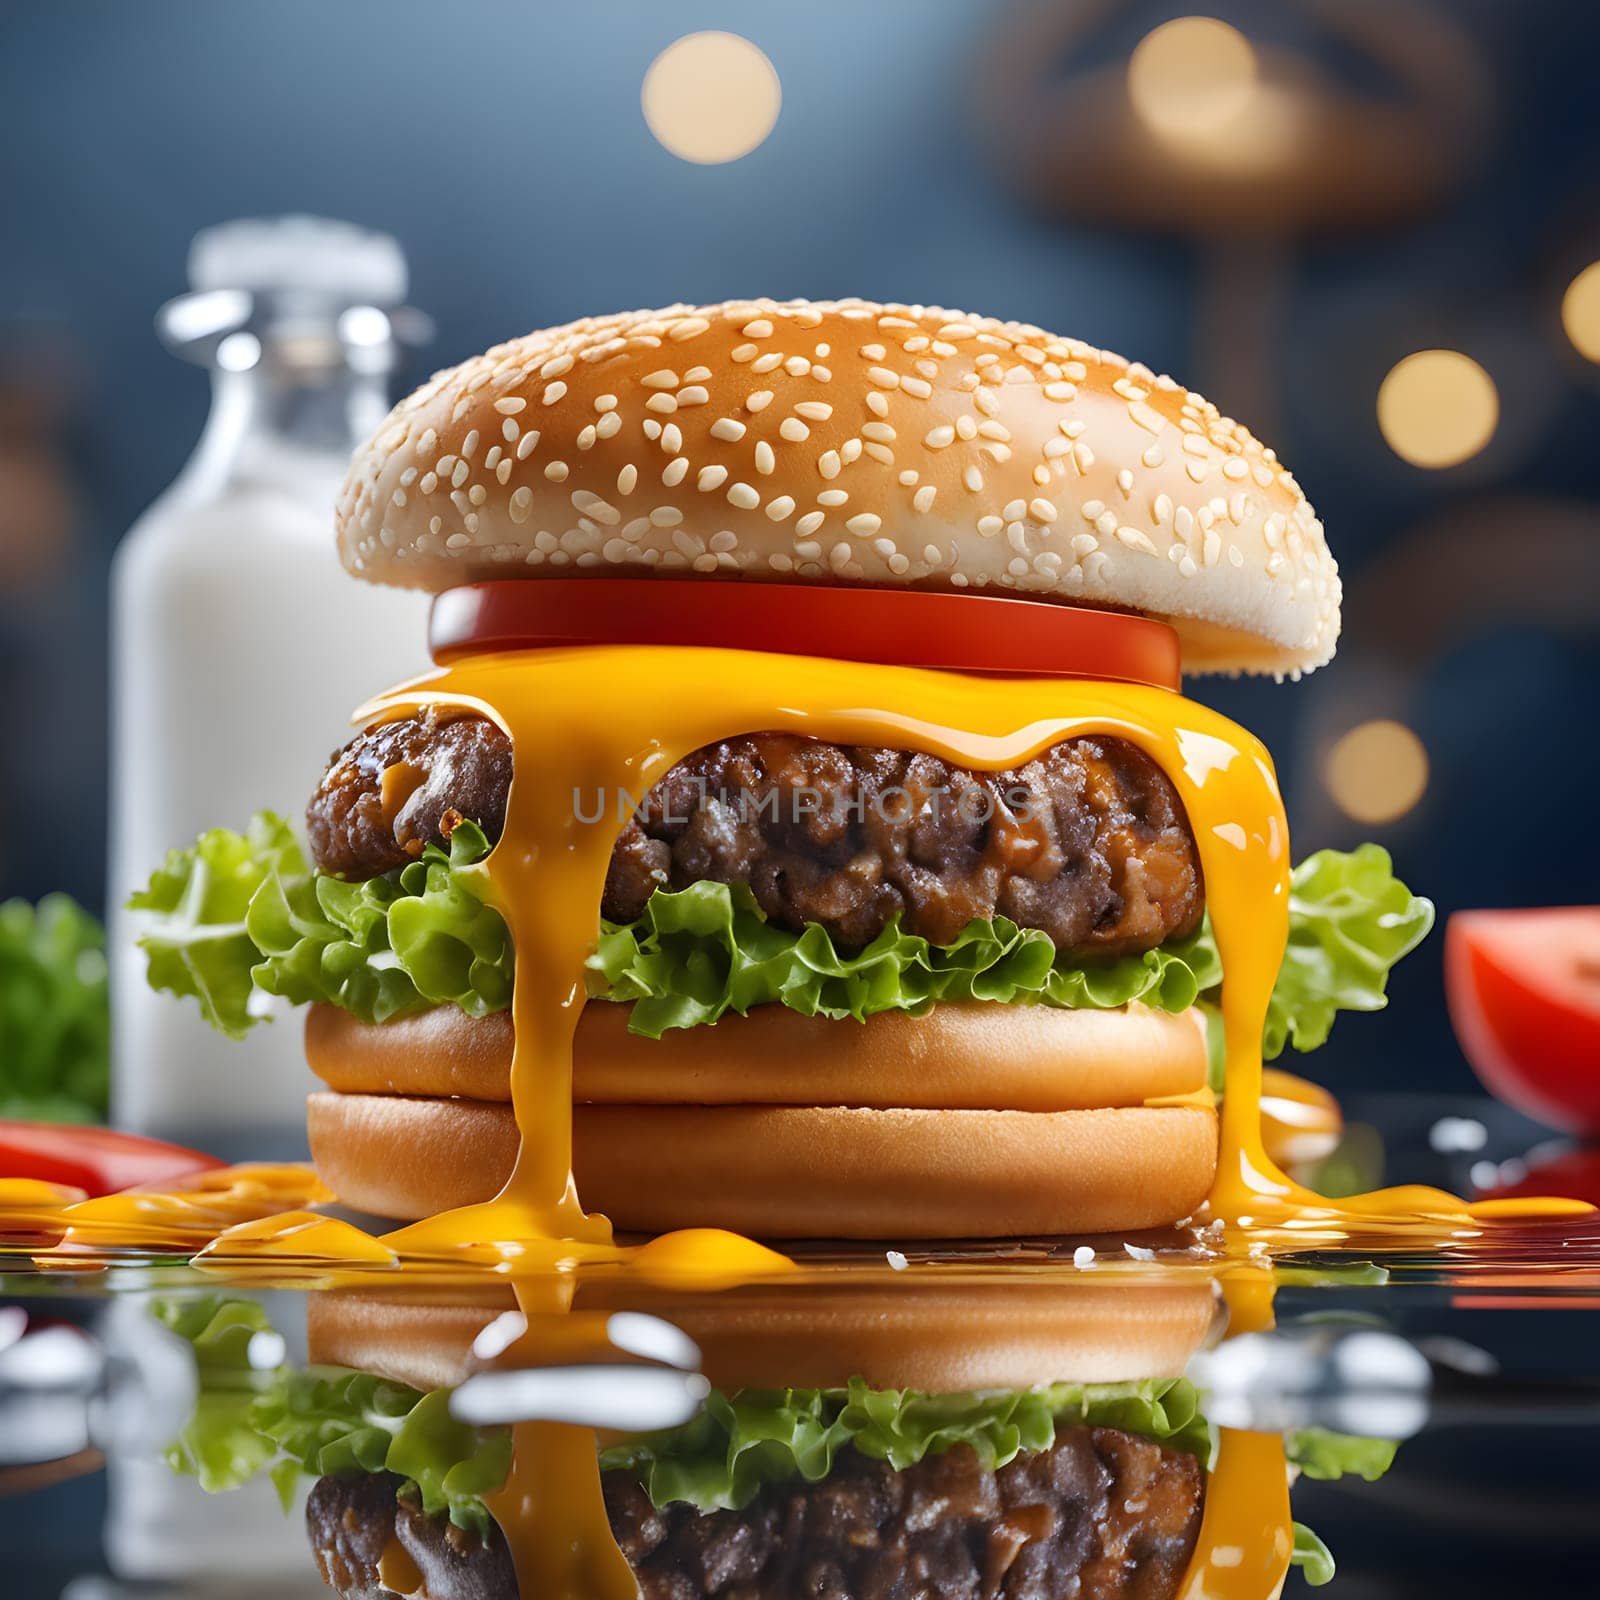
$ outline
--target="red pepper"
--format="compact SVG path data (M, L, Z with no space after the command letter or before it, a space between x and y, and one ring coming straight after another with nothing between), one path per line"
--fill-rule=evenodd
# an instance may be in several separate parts
M192 1149L142 1136L99 1127L0 1120L0 1178L31 1178L82 1189L91 1197L114 1193L138 1185L161 1183L198 1171L224 1165L215 1158Z

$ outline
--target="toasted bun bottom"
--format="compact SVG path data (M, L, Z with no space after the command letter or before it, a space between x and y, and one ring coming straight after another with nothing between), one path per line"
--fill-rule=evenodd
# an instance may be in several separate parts
M1207 1077L1204 1035L1194 1012L1174 1015L1135 1004L1118 1010L1068 1010L1035 1005L947 1004L919 1017L891 1011L859 1023L804 1016L775 1004L724 1017L713 1027L670 1030L659 1041L628 1032L628 1006L592 1001L582 1012L574 1043L574 1100L611 1105L768 1105L997 1110L1048 1112L1126 1106L1198 1091ZM375 1026L324 1003L308 1013L305 1044L311 1069L330 1087L348 1093L456 1096L509 1103L513 1028L508 1012L473 1019L452 1005Z
M1109 1383L1178 1375L1222 1316L1210 1282L1121 1285L1075 1279L1072 1284L990 1281L979 1294L967 1288L919 1284L913 1277L889 1287L762 1284L698 1294L600 1283L581 1287L573 1311L645 1310L682 1328L701 1349L703 1371L717 1388L841 1387L855 1377L875 1388L907 1388L943 1393L1027 1388L1051 1382ZM379 1373L423 1390L452 1385L467 1375L472 1341L484 1326L517 1303L508 1287L447 1301L337 1291L312 1296L306 1312L310 1360Z
M714 1225L765 1238L975 1238L1110 1232L1161 1226L1193 1212L1209 1191L1216 1167L1216 1113L1200 1107L1124 1108L1049 1113L832 1107L579 1105L573 1109L574 1173L586 1207L605 1213L620 1230L647 1232ZM510 1174L519 1142L510 1106L471 1100L319 1093L308 1099L308 1135L317 1171L347 1206L409 1220L493 1197Z

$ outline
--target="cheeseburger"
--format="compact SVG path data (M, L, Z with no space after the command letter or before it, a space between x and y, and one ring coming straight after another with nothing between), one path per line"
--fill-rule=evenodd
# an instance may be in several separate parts
M303 838L271 812L173 854L143 895L152 982L194 996L225 1031L252 1026L267 995L308 1004L309 1135L318 1171L351 1207L411 1220L501 1197L517 1203L467 1228L580 1234L596 1212L630 1232L716 1225L764 1237L991 1237L1142 1229L1192 1216L1215 1189L1222 1089L1230 1171L1271 1171L1252 1134L1262 1057L1321 1044L1339 1007L1381 1007L1385 974L1431 921L1376 848L1313 856L1293 873L1270 758L1249 735L1179 693L1180 671L1300 675L1332 656L1341 589L1320 521L1272 450L1171 378L1038 328L916 306L756 301L592 318L505 344L438 376L399 406L356 459L336 514L339 551L354 578L433 590L434 675L377 698L310 796Z
M473 1345L517 1307L509 1289L429 1296L331 1292L308 1296L309 1369L248 1373L239 1354L265 1320L252 1302L171 1301L161 1313L201 1354L201 1406L168 1461L217 1490L268 1472L284 1493L306 1484L306 1529L320 1575L345 1600L401 1593L433 1600L513 1600L520 1593L591 1599L637 1591L648 1600L725 1596L914 1595L1162 1600L1196 1573L1219 1596L1274 1594L1291 1559L1316 1583L1333 1572L1322 1541L1289 1519L1288 1481L1297 1467L1318 1478L1380 1475L1394 1454L1389 1443L1308 1428L1286 1438L1215 1429L1184 1367L1223 1321L1209 1281L1064 1286L1042 1282L873 1286L860 1280L634 1298L580 1291L573 1316L593 1332L595 1372L564 1369L601 1404L609 1311L647 1309L670 1320L697 1344L710 1391L699 1414L679 1428L640 1434L606 1401L620 1426L585 1443L583 1496L563 1494L560 1513L504 1489L513 1460L551 1446L549 1425L468 1427L451 1416L451 1391L478 1366ZM619 1550L631 1572L606 1565Z

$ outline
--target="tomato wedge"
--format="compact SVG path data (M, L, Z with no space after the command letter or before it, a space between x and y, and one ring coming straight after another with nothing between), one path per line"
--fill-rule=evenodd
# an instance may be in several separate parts
M32 1179L82 1190L91 1198L114 1193L134 1186L165 1182L182 1175L224 1165L215 1158L189 1148L107 1128L0 1120L0 1178Z
M1016 675L1085 677L1140 682L1176 690L1180 685L1179 642L1173 627L1151 618L1019 597L882 588L678 579L550 579L489 581L444 591L432 603L429 647L439 663L478 651L613 643L734 648L872 663Z
M1445 948L1447 998L1457 1038L1482 1083L1499 1098L1543 1122L1573 1133L1600 1134L1600 906L1524 910L1458 912L1448 919Z

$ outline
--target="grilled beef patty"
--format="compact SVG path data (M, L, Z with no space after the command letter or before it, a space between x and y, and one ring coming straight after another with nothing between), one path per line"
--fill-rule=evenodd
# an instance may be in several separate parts
M999 772L972 772L931 756L761 732L692 752L643 797L549 795L543 802L620 831L611 858L601 912L618 923L637 918L655 887L680 889L702 879L749 886L770 921L794 931L819 922L845 952L867 945L897 912L906 931L946 945L973 919L1002 915L1047 933L1060 950L1082 960L1142 952L1194 931L1203 912L1203 884L1193 836L1172 783L1145 754L1126 741L1092 735L1063 741L1021 767ZM486 718L432 711L368 728L334 756L306 814L313 855L321 871L362 880L403 865L468 818L497 840L503 826L514 761L507 735Z
M900 1471L846 1449L825 1481L769 1486L745 1509L701 1514L681 1504L658 1511L632 1476L617 1472L604 1475L605 1502L614 1535L638 1577L644 1600L884 1600L1069 1600L1164 1600L1178 1589L1198 1537L1203 1495L1202 1468L1192 1456L1115 1429L1075 1427L1063 1430L1050 1450L1021 1455L999 1471L986 1470L966 1444ZM381 1475L319 1480L306 1505L309 1536L323 1579L345 1600L395 1600L379 1579L378 1562L391 1539L397 1540L423 1577L422 1600L517 1600L511 1556L497 1527L483 1541L397 1496L399 1478Z

